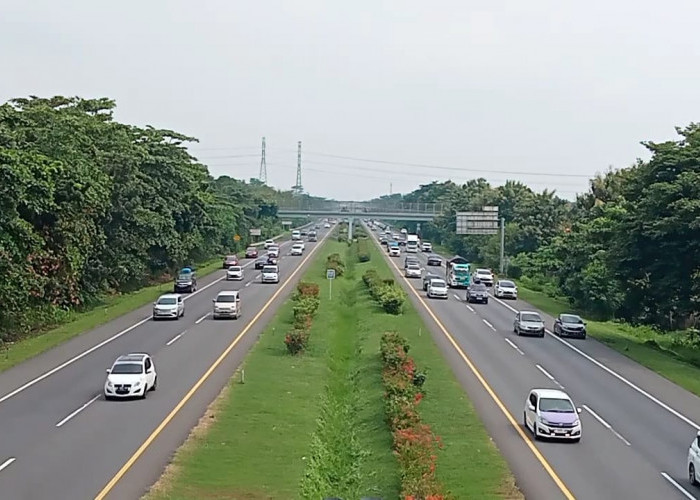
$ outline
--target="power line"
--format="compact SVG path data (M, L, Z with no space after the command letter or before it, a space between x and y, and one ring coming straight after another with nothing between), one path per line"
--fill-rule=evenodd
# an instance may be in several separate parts
M196 159L200 160L221 159L233 158L252 157L258 157L258 153L255 153L251 154L229 155L220 156L204 157L199 157Z

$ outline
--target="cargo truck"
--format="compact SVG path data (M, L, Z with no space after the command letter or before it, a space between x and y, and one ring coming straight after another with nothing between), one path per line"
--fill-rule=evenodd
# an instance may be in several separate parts
M410 234L406 236L406 253L417 253L419 248L420 242L418 235L414 234Z
M467 260L460 256L456 256L446 262L446 274L448 286L452 288L468 288L471 282L471 271L470 264Z

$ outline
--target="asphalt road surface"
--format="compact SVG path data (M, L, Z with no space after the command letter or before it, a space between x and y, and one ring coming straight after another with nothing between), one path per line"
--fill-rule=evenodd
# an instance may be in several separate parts
M694 499L700 492L687 481L686 461L689 446L700 427L700 398L674 384L589 337L585 340L561 339L551 333L553 318L541 312L549 330L544 338L520 337L513 333L513 322L516 310L537 310L521 300L504 301L491 297L488 304L468 304L464 301L466 289L451 289L448 300L428 299L422 289L422 280L403 278L405 252L398 258L386 258L431 328L438 344L468 392L494 440L507 459L521 489L528 499L575 498L585 500L637 500ZM534 387L564 389L581 409L582 437L580 443L534 441L529 430L522 423L526 395ZM425 271L443 275L446 268L427 267L425 254L418 254Z
M281 244L280 284L261 284L251 260L243 259L245 277L243 281L225 281L224 269L199 280L199 291L187 296L184 317L179 320L151 321L151 304L74 339L0 375L0 498L4 500L78 500L95 498L111 480L108 499L138 499L158 478L174 452L228 380L279 305L286 297L328 232L321 229L318 243L307 243L303 257L288 256L290 241ZM105 401L102 392L106 371L118 356L129 352L148 352L153 356L158 376L158 389L143 400ZM211 318L212 301L220 290L241 290L242 316L237 320L215 320ZM236 339L240 339L204 382L200 380Z

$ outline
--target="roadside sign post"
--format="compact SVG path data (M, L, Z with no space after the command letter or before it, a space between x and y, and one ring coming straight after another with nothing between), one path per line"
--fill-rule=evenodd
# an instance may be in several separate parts
M329 300L332 300L332 283L335 278L336 273L335 269L327 269L326 276L326 277L329 282Z

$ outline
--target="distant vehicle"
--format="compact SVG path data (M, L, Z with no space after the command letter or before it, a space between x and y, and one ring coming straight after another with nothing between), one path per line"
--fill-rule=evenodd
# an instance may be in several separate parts
M690 447L688 454L688 478L691 485L696 486L700 485L700 432L699 430Z
M257 258L258 256L258 251L256 247L248 247L245 254L245 258Z
M389 256L392 257L399 257L401 254L400 248L397 246L391 246L389 249Z
M382 236L380 239L380 244L383 245L388 245L388 241L386 237Z
M406 228L402 228L400 231L400 233L405 235L405 234L409 233L408 232Z
M431 280L436 279L441 279L443 278L439 275L430 273L427 273L427 274L423 276L423 290L426 291L428 290L428 287Z
M576 407L568 394L560 390L546 389L532 389L526 399L523 417L523 422L526 428L532 432L535 439L548 438L570 440L574 442L579 442L583 433L579 416L581 409Z
M293 230L292 233L292 241L296 241L300 240L302 236L299 230Z
M330 223L326 222L324 225L324 229L325 227L326 229L331 227Z
M580 316L573 314L560 313L555 320L553 330L553 334L563 337L576 337L585 339L587 334L586 329L586 324Z
M519 335L535 335L539 337L544 337L545 333L545 325L539 313L531 311L519 311L516 315L514 322L513 331Z
M307 235L307 231L305 230L301 230L300 232L300 236L303 237Z
M422 272L422 270L419 264L415 263L410 263L405 269L405 276L408 278L421 278Z
M266 249L267 250L270 246L274 246L276 244L274 240L270 239L269 239L265 241L264 245L264 249Z
M420 263L419 259L415 256L408 255L405 257L404 264L404 269L406 269L410 264L414 264L419 265Z
M387 252L389 252L391 248L395 247L396 248L400 250L399 247L398 242L391 240L393 241L389 241L387 247Z
M317 232L315 231L310 231L308 234L308 238L307 238L309 242L316 242L317 240Z
M268 256L264 256L259 258L255 261L254 267L257 271L257 269L261 269L266 265L267 265L269 259Z
M173 289L173 293L185 293L183 292L191 293L197 290L197 280L195 271L191 271L186 273L181 272L175 281Z
M290 255L295 256L301 256L303 253L303 246L299 244L295 244L291 246Z
M240 266L232 266L228 268L226 276L226 280L243 280L244 278L243 268Z
M446 262L446 273L448 285L453 288L467 288L471 283L470 265L464 257L456 256Z
M476 270L474 278L476 279L488 287L492 287L494 284L494 277L493 272L489 269L483 269L481 268Z
M262 270L261 283L279 283L279 268L275 265L266 265Z
M473 303L477 302L481 303L488 304L488 300L489 296L487 287L483 284L479 283L472 283L467 290L466 295L466 303Z
M153 304L153 308L152 317L154 321L161 318L166 319L173 319L178 320L179 318L184 316L185 310L185 304L181 295L172 293L174 294L165 294L160 296Z
M237 291L221 291L213 301L213 319L228 318L238 319L241 313L241 304L240 293Z
M435 254L430 254L427 259L427 265L430 266L441 266L442 264L442 258L439 256Z
M428 285L427 296L430 298L441 298L448 299L448 290L446 282L442 279L432 279Z
M267 251L268 256L278 258L280 249L279 246L275 245L274 246L270 246Z
M223 265L223 269L227 269L231 266L235 266L239 264L239 260L237 256L235 255L229 255L224 258Z
M107 376L103 390L104 395L107 400L118 398L132 397L138 396L144 399L149 391L155 391L157 387L157 376L155 367L152 358L147 353L132 353L125 355L119 356L110 368L106 370Z
M406 252L417 253L419 248L420 242L418 235L413 234L409 234L405 236Z
M433 252L432 245L430 242L424 242L426 241L422 242L421 249L424 252Z
M494 296L497 298L507 299L505 298L517 299L518 294L517 287L514 282L507 280L498 280L495 285Z

